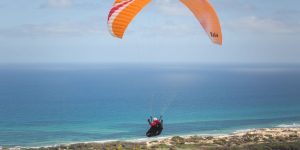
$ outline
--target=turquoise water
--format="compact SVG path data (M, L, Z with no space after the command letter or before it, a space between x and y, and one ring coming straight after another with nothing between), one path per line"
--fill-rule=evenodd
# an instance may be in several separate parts
M17 146L39 146L86 141L119 140L144 138L148 127L146 120L151 115L158 115L163 114L165 123L165 129L162 136L190 134L220 134L229 133L243 129L263 127L274 127L285 124L296 124L300 122L300 66L296 65L74 65L58 65L0 65L0 146L10 147Z

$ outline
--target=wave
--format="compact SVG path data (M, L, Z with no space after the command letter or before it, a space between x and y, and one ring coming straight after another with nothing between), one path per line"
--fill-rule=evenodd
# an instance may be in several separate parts
M240 129L233 132L231 133L236 134L249 132L255 130L255 128L250 128L248 129Z
M275 127L284 128L295 128L300 127L300 123L294 123L290 124L281 124Z

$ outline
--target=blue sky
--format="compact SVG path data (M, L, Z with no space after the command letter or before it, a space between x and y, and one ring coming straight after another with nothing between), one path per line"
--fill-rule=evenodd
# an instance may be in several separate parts
M155 0L142 11L130 25L123 40L114 38L107 32L107 15L114 0L0 0L0 9L1 22L0 27L0 63L300 63L299 32L300 34L300 0L288 0L284 1L276 0L210 0L218 13L222 25L224 42L222 46L212 44L190 11L177 0Z

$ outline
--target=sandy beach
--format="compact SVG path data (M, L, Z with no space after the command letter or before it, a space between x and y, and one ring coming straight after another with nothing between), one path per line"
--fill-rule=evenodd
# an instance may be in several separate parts
M168 149L195 149L199 150L230 149L272 149L287 150L291 149L295 150L300 149L300 128L264 128L260 129L255 129L248 131L240 132L236 132L228 135L208 136L200 136L196 135L184 136L176 136L172 137L160 138L152 140L151 139L135 141L124 141L102 142L95 142L85 143L69 144L50 147L30 148L16 148L14 149L31 150L83 150L87 149L120 150L124 149L128 150L151 149L157 149L161 150Z

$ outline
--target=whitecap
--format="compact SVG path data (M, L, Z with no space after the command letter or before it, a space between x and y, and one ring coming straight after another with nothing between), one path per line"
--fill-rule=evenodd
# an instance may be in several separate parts
M281 124L275 127L284 128L295 128L300 127L300 124L298 123L295 123L291 124Z

